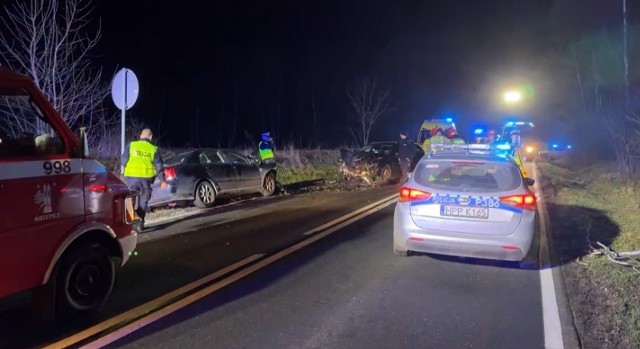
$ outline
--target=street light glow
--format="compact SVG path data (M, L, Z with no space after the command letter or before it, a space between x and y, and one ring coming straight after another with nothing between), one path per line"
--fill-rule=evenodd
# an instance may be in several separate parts
M508 103L515 103L519 102L522 98L522 93L519 91L514 91L509 91L505 92L504 97L505 101Z

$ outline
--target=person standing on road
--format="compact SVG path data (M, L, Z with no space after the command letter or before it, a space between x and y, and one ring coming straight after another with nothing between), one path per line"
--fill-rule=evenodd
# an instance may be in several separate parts
M398 157L400 168L402 173L402 177L401 182L402 183L406 180L411 166L412 161L415 155L416 149L416 145L412 141L407 138L407 133L403 131L400 134L400 138L398 146Z
M130 142L125 148L121 158L121 162L124 167L124 171L123 175L126 183L130 189L139 192L139 200L136 212L141 219L141 221L137 228L140 233L144 228L144 221L152 191L151 187L157 175L161 182L161 188L163 189L167 186L164 171L164 163L156 145L152 144L153 135L151 129L145 129L141 132L139 140Z
M260 159L263 163L271 163L275 162L275 157L273 147L273 141L270 135L270 132L266 132L261 135L261 140L258 146L258 151Z

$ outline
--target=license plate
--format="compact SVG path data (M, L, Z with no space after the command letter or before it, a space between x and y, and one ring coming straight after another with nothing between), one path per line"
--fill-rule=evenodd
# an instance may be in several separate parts
M476 218L485 219L489 219L489 208L475 207L451 206L441 206L441 216L460 217Z

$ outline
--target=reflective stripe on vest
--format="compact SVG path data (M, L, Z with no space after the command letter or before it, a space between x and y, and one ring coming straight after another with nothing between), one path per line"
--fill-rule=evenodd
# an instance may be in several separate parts
M264 149L262 149L262 144L265 142L260 142L259 145L259 155L261 159L262 160L266 160L274 158L274 153L271 147Z
M147 141L134 141L130 143L129 158L124 171L124 177L146 178L150 178L156 175L154 164L154 159L157 147Z

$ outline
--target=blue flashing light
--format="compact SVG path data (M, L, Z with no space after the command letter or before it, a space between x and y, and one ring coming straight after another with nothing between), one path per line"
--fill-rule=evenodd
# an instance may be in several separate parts
M483 133L484 131L485 130L479 128L474 130L474 134L478 135Z
M507 122L506 126L513 126L516 124L512 121L508 122Z
M567 149L572 149L572 147L573 146L569 145L568 144Z
M553 149L558 148L558 144L553 144L552 147L555 148Z
M496 145L496 148L502 150L509 150L511 149L511 145L509 144L500 144Z
M445 121L448 123L452 123L453 121L453 119L449 117L450 118L446 118Z

